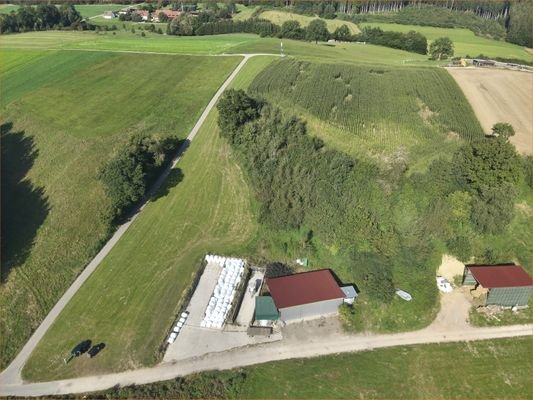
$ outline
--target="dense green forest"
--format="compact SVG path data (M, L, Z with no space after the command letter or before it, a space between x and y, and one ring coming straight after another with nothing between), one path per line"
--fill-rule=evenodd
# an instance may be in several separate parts
M477 34L499 39L505 38L509 42L525 46L532 47L532 26L531 22L532 8L532 3L527 0L508 1L450 0L372 0L364 1L350 0L311 2L295 0L289 0L281 2L249 2L255 4L278 6L282 6L294 12L309 15L317 15L324 18L340 18L350 20L356 23L365 21L378 22L388 22L411 25L423 25L441 27L458 27L470 29Z
M424 171L409 174L409 163L400 158L393 167L385 168L367 157L353 157L327 146L319 139L308 134L305 121L281 110L267 101L240 91L229 91L219 103L219 124L222 133L231 144L246 171L260 205L259 221L274 230L306 230L315 246L328 248L332 255L341 254L350 261L345 271L359 286L370 304L388 304L392 300L395 286L400 282L412 287L427 313L436 303L437 295L435 287L423 283L432 280L441 255L445 249L465 261L473 257L479 262L507 261L513 249L505 249L500 253L486 241L492 235L504 235L515 215L514 206L518 194L527 190L528 162L520 157L505 136L493 137L470 135L449 158L438 158ZM353 327L394 330L408 323L411 328L423 325L424 315L411 315L400 322L391 317L372 321L359 318L373 318L361 310L351 316ZM310 101L317 96L305 95L296 99L309 99L307 107L312 110L320 103L330 113L327 96L320 102ZM314 85L316 91L324 95L323 86ZM529 255L520 260L529 266Z

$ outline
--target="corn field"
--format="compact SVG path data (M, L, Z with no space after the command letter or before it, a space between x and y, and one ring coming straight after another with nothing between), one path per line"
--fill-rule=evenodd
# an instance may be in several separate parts
M434 137L460 137L467 140L484 133L470 105L453 79L445 70L434 68L399 68L343 65L315 64L292 60L282 60L271 65L256 77L249 89L252 94L262 96L274 101L279 100L286 104L295 104L322 120L330 124L373 142L385 151L403 145L409 146L431 142Z

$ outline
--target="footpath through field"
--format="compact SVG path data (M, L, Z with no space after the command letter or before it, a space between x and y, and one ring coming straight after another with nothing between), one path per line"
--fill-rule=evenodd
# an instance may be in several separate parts
M13 361L0 375L0 388L4 388L7 385L18 384L22 384L21 371L34 349L61 312L83 284L95 270L102 261L109 253L143 209L149 200L162 184L181 157L196 135L209 114L224 91L237 75L249 58L255 56L255 54L242 55L243 59L217 91L192 129L183 144L178 150L172 161L152 187L146 197L146 199L143 203L129 220L119 227L115 233L100 251L87 266L55 305Z

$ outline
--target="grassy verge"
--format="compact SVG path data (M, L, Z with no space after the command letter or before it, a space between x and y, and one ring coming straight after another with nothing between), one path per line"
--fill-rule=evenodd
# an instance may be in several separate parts
M440 37L449 37L453 42L456 56L464 56L468 55L475 57L480 54L483 54L490 57L496 57L520 59L526 61L531 61L531 54L523 47L506 42L484 38L476 35L471 31L467 29L459 29L443 28L420 26L369 22L359 24L362 28L367 26L378 27L386 31L394 31L403 32L416 31L422 33L430 42Z
M167 328L175 318L180 306L179 302L206 252L238 254L255 235L257 227L250 203L250 193L239 167L232 161L230 149L219 136L216 123L217 111L210 114L194 142L171 175L181 176L180 180L169 179L156 201L150 202L109 255L71 301L40 343L23 371L25 378L32 380L43 380L124 370L142 365L152 365L160 359L159 346L163 343ZM96 359L80 358L65 366L61 360L75 344L86 338L107 344L105 350ZM250 60L236 82L236 87L246 87L257 71L271 60L260 57Z
M142 386L121 388L87 395L87 398L190 398L309 399L445 399L458 398L481 399L524 399L531 398L532 349L531 338L515 338L470 342L403 346L357 353L267 363L262 365L228 371L208 372L168 381Z
M74 52L45 52L26 50L1 50L1 56L12 66L3 70L0 76L2 91L2 123L12 127L2 134L2 278L6 280L0 288L0 341L1 367L6 366L72 281L95 254L109 234L108 199L98 178L99 170L107 160L133 134L153 134L163 137L171 135L184 138L220 84L238 62L239 57L209 58L198 57ZM197 83L199 75L203 81L201 87Z

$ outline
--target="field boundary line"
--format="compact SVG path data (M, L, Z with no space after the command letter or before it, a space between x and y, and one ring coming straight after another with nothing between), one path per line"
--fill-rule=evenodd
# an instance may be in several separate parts
M171 161L150 189L140 204L125 223L121 224L103 247L82 271L50 311L11 363L0 375L0 386L22 384L21 371L31 354L50 327L71 299L109 253L145 207L175 166L196 135L214 106L224 91L233 80L252 55L246 55L240 62L217 90L207 105L196 123L183 143L179 148Z
M175 56L185 56L208 57L235 57L271 56L284 57L279 54L273 53L224 53L226 52L218 53L185 53L165 52L147 51L125 50L99 49L68 48L41 47L37 46L0 46L0 50L23 50L27 49L31 50L54 51L70 51L93 52L115 53L132 54L166 55Z

